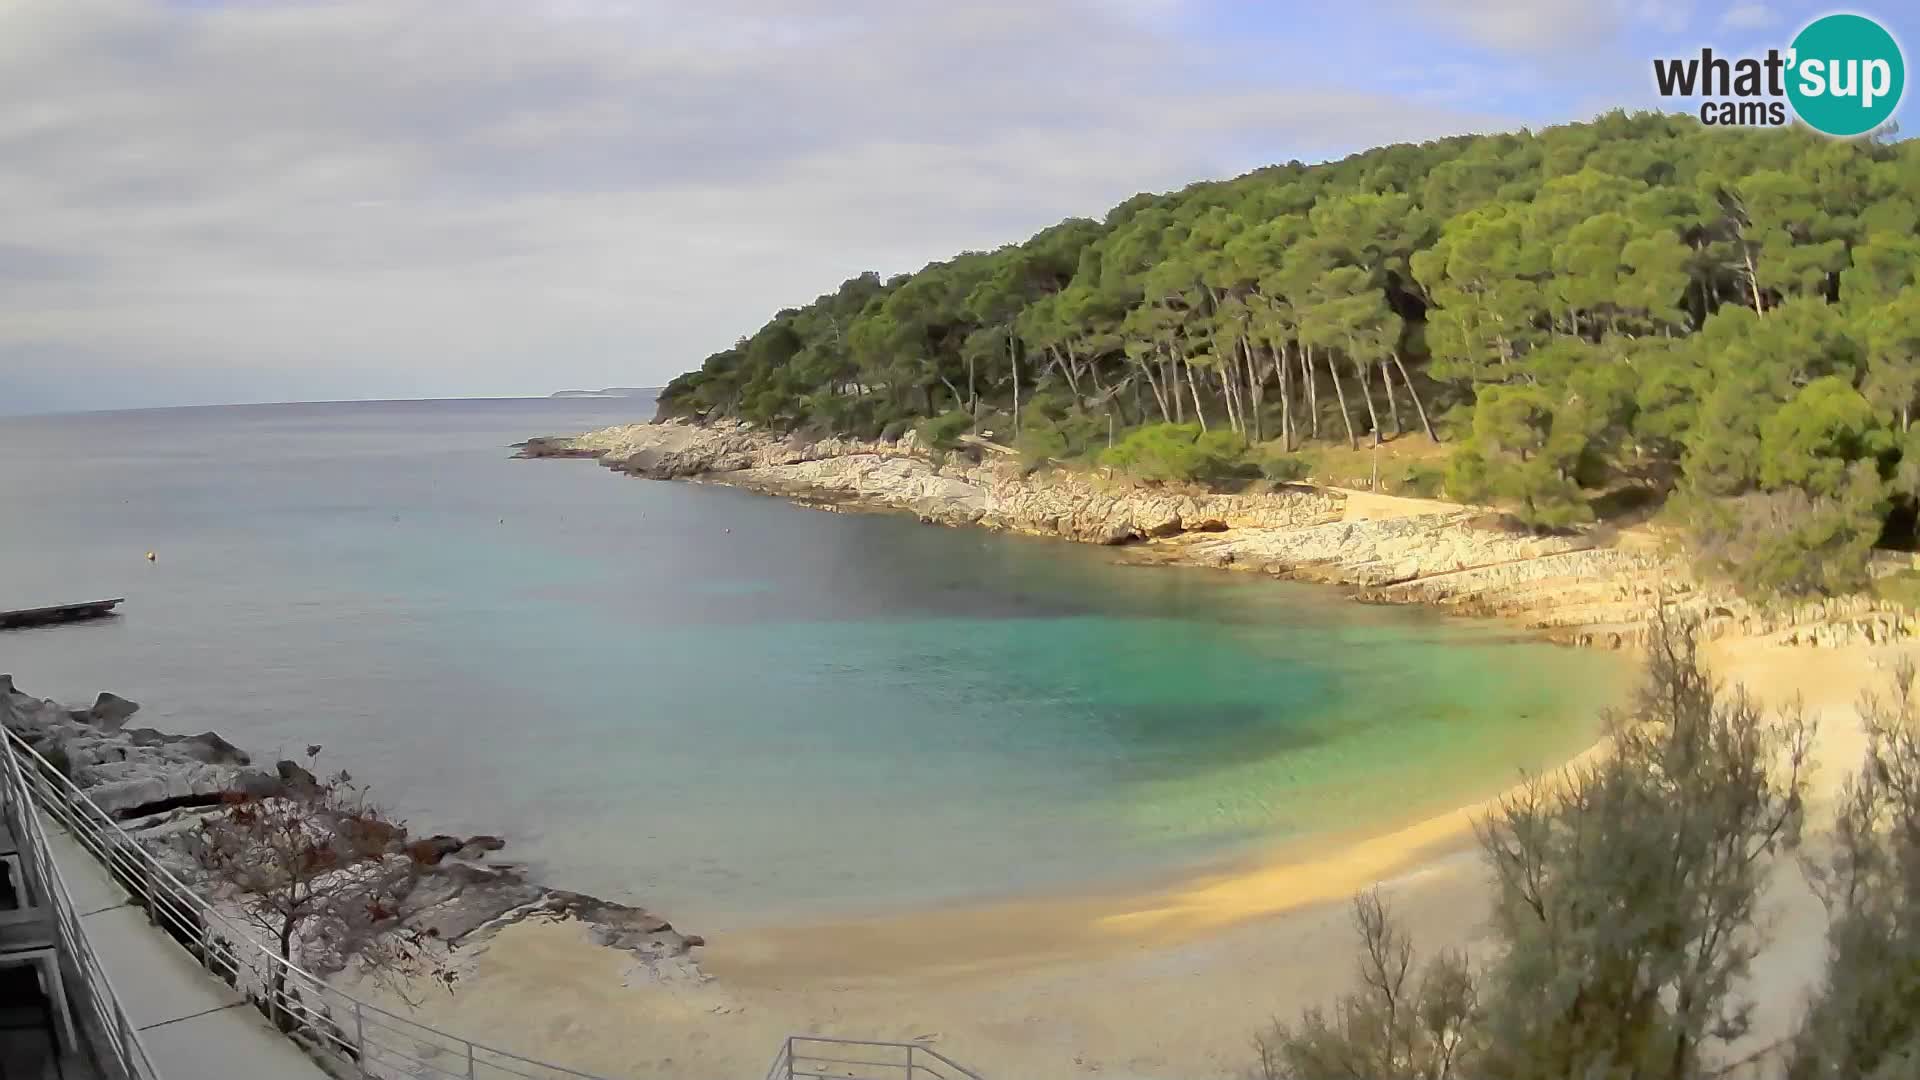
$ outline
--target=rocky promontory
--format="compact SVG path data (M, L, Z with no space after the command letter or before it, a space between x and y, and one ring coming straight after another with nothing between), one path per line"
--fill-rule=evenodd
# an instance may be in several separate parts
M102 693L91 708L76 709L18 691L9 675L0 675L0 722L64 776L180 880L222 911L238 913L245 900L205 870L195 851L204 818L234 800L283 798L293 786L315 783L313 775L299 763L286 759L265 767L216 733L177 735L127 725L140 706L115 695ZM384 829L376 866L354 872L388 871L401 890L398 909L389 915L405 928L442 945L447 956L474 951L505 926L529 918L578 921L596 942L631 952L663 978L701 978L689 951L705 941L644 910L532 882L521 868L495 857L507 844L498 836L413 835L403 824ZM295 943L295 962L323 976L347 971L354 957L338 955L318 933Z
M944 453L919 445L912 432L893 442L778 435L737 421L670 421L610 427L578 435L536 438L519 445L519 457L593 458L612 470L645 478L727 484L823 507L899 511L934 524L972 526L1124 547L1127 560L1221 567L1344 586L1365 602L1432 605L1464 614L1512 619L1562 642L1622 647L1639 642L1648 613L1661 601L1698 615L1709 637L1733 633L1779 633L1799 644L1920 635L1920 621L1891 604L1864 598L1765 609L1702 583L1650 533L1596 528L1542 536L1490 509L1306 483L1261 485L1264 489L1230 493L1146 485L1100 470L1024 467L1005 449L978 441Z

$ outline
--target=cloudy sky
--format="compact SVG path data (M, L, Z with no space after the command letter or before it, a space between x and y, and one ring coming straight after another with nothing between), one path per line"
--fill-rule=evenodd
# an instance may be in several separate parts
M1345 4L1229 3L1204 0L820 0L0 0L0 413L236 401L539 394L566 387L657 385L765 320L863 270L905 271L964 248L994 247L1069 215L1096 215L1126 196L1294 158L1314 161L1385 142L1584 118L1611 106L1653 104L1649 59L1714 46L1735 50L1781 45L1822 6L1670 0L1354 0ZM1905 2L1868 8L1910 42L1920 31Z

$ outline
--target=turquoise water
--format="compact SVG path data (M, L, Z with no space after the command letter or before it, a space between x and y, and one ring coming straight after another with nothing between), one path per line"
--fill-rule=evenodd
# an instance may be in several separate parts
M557 885L644 903L700 930L1031 892L1143 883L1279 841L1390 824L1460 804L1584 746L1619 674L1612 657L1525 642L1489 626L1349 603L1330 590L1209 571L1119 566L1106 549L924 526L904 517L819 513L729 489L620 478L580 461L510 461L507 442L641 417L644 403L583 400L288 405L0 419L0 608L124 594L126 615L110 622L0 634L0 666L32 693L81 700L106 687L144 703L143 722L178 731L218 730L260 756L316 744L427 830L498 833Z

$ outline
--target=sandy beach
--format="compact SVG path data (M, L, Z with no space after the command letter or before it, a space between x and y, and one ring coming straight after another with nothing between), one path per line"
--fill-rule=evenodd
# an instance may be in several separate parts
M1251 1036L1274 1017L1290 1017L1347 989L1355 973L1347 901L1354 892L1380 882L1421 951L1481 948L1489 895L1470 832L1492 800L1380 835L1286 852L1224 872L1133 895L1044 898L841 924L794 926L724 935L699 952L699 969L649 967L627 953L593 944L577 924L522 923L508 927L462 960L465 976L457 993L427 995L417 1014L425 1021L527 1054L620 1076L754 1076L790 1032L926 1042L990 1077L1092 1075L1117 1078L1230 1077L1246 1069ZM1771 707L1799 694L1819 723L1813 803L1816 823L1864 745L1853 705L1863 690L1884 688L1883 666L1904 646L1791 647L1760 638L1714 641L1705 651L1718 677L1743 686ZM1786 861L1776 873L1766 916L1773 940L1754 967L1755 1029L1742 1046L1761 1047L1787 1033L1821 962L1825 918L1794 865Z

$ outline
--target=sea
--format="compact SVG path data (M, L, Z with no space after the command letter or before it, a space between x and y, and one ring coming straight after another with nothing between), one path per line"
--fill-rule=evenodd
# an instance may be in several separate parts
M904 515L823 512L724 487L626 478L579 460L513 460L514 441L647 419L652 404L632 398L279 404L0 418L0 609L125 596L110 620L0 633L0 668L27 692L83 704L107 689L141 703L133 723L180 733L216 730L267 764L317 744L322 768L346 770L416 832L491 833L546 883L648 907L703 931L1151 885L1293 844L1381 830L1484 797L1587 746L1623 681L1616 657L1532 641L1503 626L1349 601L1336 590L1220 570L1124 565L1109 548L924 525Z

